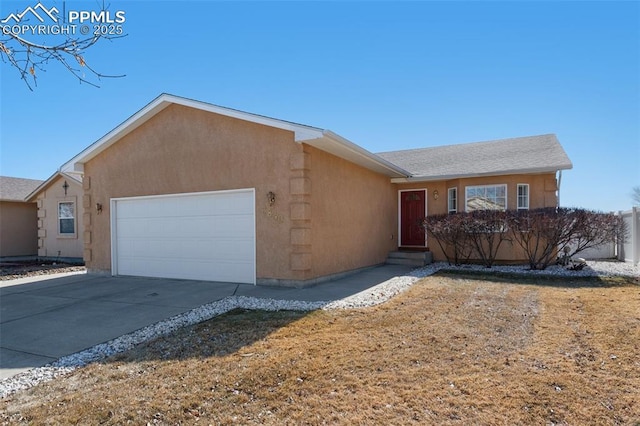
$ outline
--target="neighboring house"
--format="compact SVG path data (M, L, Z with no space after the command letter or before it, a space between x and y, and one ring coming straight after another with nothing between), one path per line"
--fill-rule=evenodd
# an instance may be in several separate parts
M82 183L76 177L57 172L31 192L26 199L37 205L37 224L38 228L37 237L38 257L43 259L70 262L82 262L84 248L82 235L83 231L83 216L82 202L83 192Z
M37 209L35 203L25 201L25 197L43 181L28 179L0 176L0 257L36 256L37 252Z
M61 167L63 173L83 177L84 259L90 272L234 282L301 286L313 284L332 276L383 263L389 252L402 248L417 250L432 249L419 225L424 215L458 211L490 205L511 208L530 208L557 205L556 172L573 167L554 135L548 135L472 144L374 154L328 130L293 123L163 94Z

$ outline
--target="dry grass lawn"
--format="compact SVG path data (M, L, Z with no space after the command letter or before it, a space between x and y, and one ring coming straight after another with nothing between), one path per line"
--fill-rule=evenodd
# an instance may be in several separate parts
M593 279L572 280L511 279L443 274L426 278L404 294L378 307L359 310L303 313L235 311L149 343L108 361L83 368L64 378L18 393L0 402L0 422L43 424L254 424L434 424L640 424L640 286L630 280L601 282Z

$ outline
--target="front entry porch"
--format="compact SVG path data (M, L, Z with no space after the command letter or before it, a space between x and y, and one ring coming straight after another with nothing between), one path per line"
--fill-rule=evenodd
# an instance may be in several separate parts
M422 267L433 263L433 257L432 252L428 251L393 251L389 253L385 263L393 265L403 265L415 267Z

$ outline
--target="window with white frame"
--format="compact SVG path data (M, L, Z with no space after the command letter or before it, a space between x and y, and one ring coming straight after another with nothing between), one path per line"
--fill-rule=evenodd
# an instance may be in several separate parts
M517 209L529 209L529 184L517 184Z
M75 202L60 202L58 205L58 210L59 234L68 236L75 234Z
M457 211L457 189L458 188L454 187L448 189L448 213L456 213Z
M507 184L500 184L498 185L491 185L469 186L465 187L465 205L466 211L483 210L506 210L507 204Z

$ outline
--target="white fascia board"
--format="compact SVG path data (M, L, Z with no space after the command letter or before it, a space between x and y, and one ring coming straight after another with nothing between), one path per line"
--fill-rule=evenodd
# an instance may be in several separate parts
M75 174L75 175L67 173L61 172L61 175L69 179L70 179L80 185L82 184L82 180L83 176L80 174Z
M51 182L59 176L62 175L59 171L56 171L55 173L48 178L24 198L24 201L31 202L36 200L32 200L35 196L51 183Z
M409 172L379 157L363 148L336 134L329 130L323 130L320 137L313 138L300 141L319 149L364 167L370 170L395 178L405 178L411 175Z
M501 176L517 174L528 174L555 173L559 170L565 170L571 168L571 167L558 168L543 168L521 169L507 170L495 172L463 174L433 176L420 176L401 178L392 178L391 182L394 183L429 182L457 179L495 176Z
M25 201L32 202L30 201L35 201L33 198L44 189L50 185L54 180L60 177L67 179L78 185L82 185L82 181L80 176L76 177L69 174L57 171L46 180L42 183L34 190L30 194L25 197Z
M223 107L186 98L179 97L172 95L166 94L161 96L168 102L185 106L225 116L281 129L290 131L294 133L296 141L317 137L322 134L322 129L272 118L229 108Z

